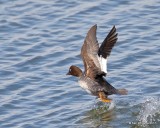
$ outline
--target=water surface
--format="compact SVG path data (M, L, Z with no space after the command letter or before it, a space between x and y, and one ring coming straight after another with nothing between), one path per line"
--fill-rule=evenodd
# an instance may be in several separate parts
M124 0L116 1L108 0L96 1L74 0L70 1L64 0L24 0L0 0L0 91L0 128L52 128L56 127L61 128L87 128L91 127L110 128L120 128L118 127L128 128L147 127L151 128L159 127L160 123L160 95L159 91L160 75L160 13L160 3L158 0L130 1ZM98 107L96 98L89 95L79 87L76 78L65 75L70 65L75 65L80 66L83 70L83 64L80 55L80 50L87 32L90 27L95 24L98 24L97 37L100 44L114 24L116 25L118 36L118 42L111 54L108 61L108 74L106 79L113 85L118 88L126 88L129 92L128 96L110 96L113 100L113 107L109 112Z

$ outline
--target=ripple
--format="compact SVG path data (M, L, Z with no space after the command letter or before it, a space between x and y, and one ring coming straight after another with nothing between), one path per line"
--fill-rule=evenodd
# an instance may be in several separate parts
M152 121L156 124L153 125L159 127L159 88L160 78L159 74L160 70L159 63L159 34L160 4L158 0L147 1L147 2L120 0L122 1L110 1L106 2L105 0L99 1L62 1L58 0L52 1L32 1L28 0L24 1L18 0L11 1L7 0L1 0L0 17L0 69L0 121L0 127L6 128L10 127L14 128L21 127L52 127L92 127L143 127L143 125L148 125L152 127L148 122ZM101 120L102 115L98 113L94 114L91 111L94 105L95 97L89 95L83 90L79 86L76 78L65 76L70 65L77 65L83 69L83 63L80 56L80 50L87 32L93 24L98 24L97 35L100 44L114 24L118 32L118 42L111 54L108 61L108 74L106 79L117 88L126 88L129 92L128 96L111 96L115 102L115 107L112 114L114 117L110 120L105 121ZM109 113L103 115L107 118ZM137 124L141 122L142 126ZM148 96L152 97L144 99Z

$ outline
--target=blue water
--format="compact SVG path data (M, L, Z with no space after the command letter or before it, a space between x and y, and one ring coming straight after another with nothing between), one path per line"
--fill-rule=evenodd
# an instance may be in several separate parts
M142 1L136 0L132 1L122 0L117 1L107 0L96 1L76 0L69 1L65 0L12 0L0 0L0 91L0 127L5 128L88 128L92 127L107 128L139 128L143 127L148 128L155 128L160 126L160 60L160 0L146 0ZM69 65L74 65L80 66L83 70L83 64L80 55L80 50L87 32L90 27L95 24L98 24L97 37L100 44L114 24L116 25L118 36L118 42L111 54L108 61L108 74L106 79L113 85L118 88L126 88L130 93L126 96L110 96L113 100L113 108L107 111L102 109L97 105L95 97L91 96L81 89L77 82L76 78L64 75L68 72Z

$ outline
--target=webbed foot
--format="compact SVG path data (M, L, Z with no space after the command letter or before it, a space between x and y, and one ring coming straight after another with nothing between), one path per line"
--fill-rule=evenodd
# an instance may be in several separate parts
M99 92L99 97L103 103L104 102L110 103L112 100L106 97L105 93L103 92Z

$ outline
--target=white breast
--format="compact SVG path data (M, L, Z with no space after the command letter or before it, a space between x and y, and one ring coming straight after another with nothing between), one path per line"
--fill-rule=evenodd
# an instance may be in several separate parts
M80 86L90 94L91 94L91 93L88 87L87 82L83 81L84 80L79 80L78 82Z

